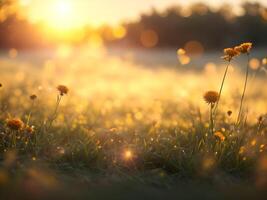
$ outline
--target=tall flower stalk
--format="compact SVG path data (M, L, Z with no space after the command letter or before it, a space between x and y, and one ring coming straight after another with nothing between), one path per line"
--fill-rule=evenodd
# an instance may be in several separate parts
M49 127L50 129L54 121L57 117L58 111L59 106L63 96L67 94L69 90L66 86L62 85L59 85L57 88L57 89L59 92L59 94L57 96L56 106L54 112L51 117L50 120L48 128Z
M220 87L219 93L218 100L215 105L213 111L214 116L216 116L216 114L219 103L223 89L225 82L229 67L231 63L231 61L235 56L239 55L239 52L234 49L236 48L227 48L225 49L224 50L224 54L225 54L222 58L228 62L224 73L222 81Z
M209 125L210 130L210 134L213 135L214 129L214 114L213 110L216 103L218 102L219 98L219 93L215 91L209 91L205 93L203 97L206 102L206 103L210 105L210 127Z
M37 97L34 93L33 95L30 96L30 100L32 101L31 107L29 113L27 117L26 126L30 125L29 124L32 113L33 107L34 109L34 104Z
M243 108L244 101L247 87L249 72L249 67L250 55L250 51L252 47L252 43L244 43L239 46L235 47L236 50L241 53L247 55L247 64L245 80L242 94L240 102L240 105L237 119L236 124L239 125L241 121L241 117Z

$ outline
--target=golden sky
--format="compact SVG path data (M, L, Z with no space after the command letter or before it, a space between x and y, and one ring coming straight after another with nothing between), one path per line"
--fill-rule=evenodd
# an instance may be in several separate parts
M22 6L27 10L27 14L32 21L43 21L47 23L52 26L59 27L73 27L80 26L88 24L92 26L98 26L106 23L111 25L117 24L122 21L136 19L140 13L144 12L154 7L161 10L171 5L182 4L189 4L195 2L205 2L213 7L218 7L222 3L227 3L234 4L235 6L245 1L242 0L19 0ZM267 0L258 0L266 4L267 6ZM251 2L255 2L253 0L249 0Z

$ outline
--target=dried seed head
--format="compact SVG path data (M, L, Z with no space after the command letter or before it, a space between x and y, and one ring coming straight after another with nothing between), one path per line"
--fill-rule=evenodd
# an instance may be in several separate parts
M57 89L60 93L61 97L62 96L68 93L69 89L65 86L63 85L59 85L57 88Z
M227 110L227 115L230 117L232 115L232 111L230 109L228 112Z
M30 99L33 100L35 100L37 97L37 95L33 94L31 96L30 94Z
M219 99L219 93L215 91L209 91L205 93L203 97L205 98L203 99L207 102L205 103L212 104L216 103Z

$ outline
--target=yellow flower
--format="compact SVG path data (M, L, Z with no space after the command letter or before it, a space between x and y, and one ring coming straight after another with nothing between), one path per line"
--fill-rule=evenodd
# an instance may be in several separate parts
M219 131L218 131L214 133L214 136L218 138L222 141L226 140L225 139L225 136Z
M25 133L32 134L34 131L34 127L32 126L26 126L24 130L27 132Z
M35 100L37 97L38 96L34 94L30 96L30 98L31 100Z
M204 99L208 104L212 104L216 103L219 99L219 93L215 91L209 91L204 94Z
M21 128L25 125L24 124L20 119L15 118L13 119L8 119L7 121L7 125L10 129L14 130L18 130L23 129Z
M228 61L231 61L232 58L239 55L240 54L239 51L238 51L234 48L228 48L224 49L224 51L225 56L222 57L222 58Z
M65 86L63 85L59 85L57 88L57 89L60 93L61 96L63 96L63 95L68 93L69 89Z
M249 53L252 47L252 43L248 42L247 43L243 43L240 45L234 48L237 52L242 53Z

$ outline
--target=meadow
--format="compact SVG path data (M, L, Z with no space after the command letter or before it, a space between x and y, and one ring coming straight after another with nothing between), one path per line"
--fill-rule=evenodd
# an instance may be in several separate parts
M0 155L1 159L0 182L2 195L12 198L23 194L27 198L55 198L62 195L66 198L125 198L141 198L140 193L152 198L170 197L218 199L241 197L250 199L251 195L264 195L267 181L266 97L266 59L263 51L252 48L250 53L248 82L243 101L242 111L239 117L240 100L242 96L246 74L247 58L246 54L230 56L231 60L221 94L219 92L222 81L229 60L229 54L226 60L221 59L222 52L206 53L200 56L191 57L181 50L173 50L150 53L146 58L146 52L130 52L112 51L98 46L75 49L64 46L54 51L21 52L13 49L8 52L2 52L0 58L0 109ZM215 96L207 97L207 91L218 91ZM9 191L18 190L16 195Z

